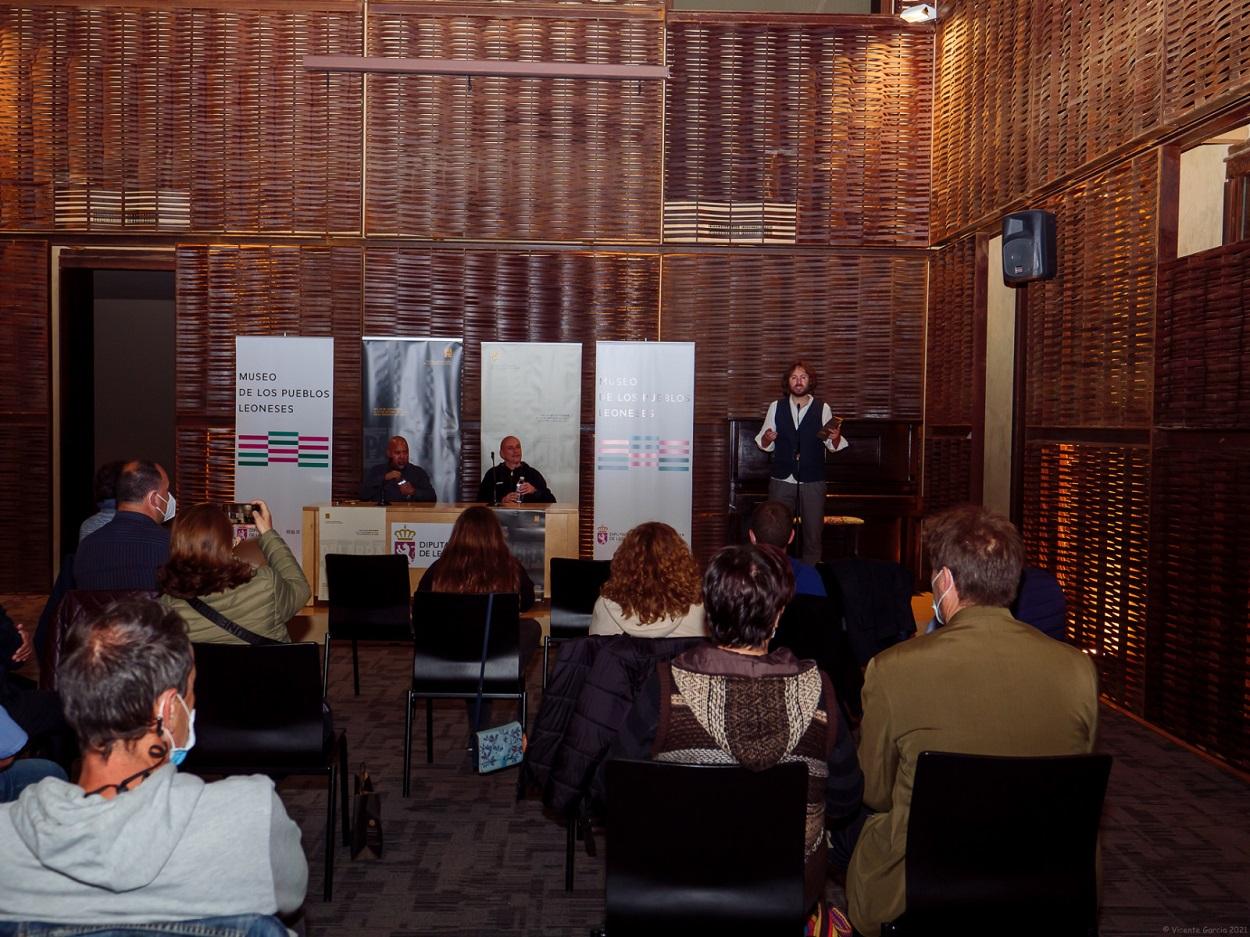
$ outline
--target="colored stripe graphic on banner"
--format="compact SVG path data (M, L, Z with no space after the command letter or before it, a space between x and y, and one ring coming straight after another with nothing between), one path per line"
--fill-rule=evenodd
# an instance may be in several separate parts
M631 436L626 439L606 439L599 442L597 456L597 469L611 471L628 471L632 469L651 469L664 472L689 472L691 463L690 452L690 440L662 439L657 436Z
M236 440L237 462L239 466L263 467L275 464L294 464L302 468L329 468L329 437L303 435L293 431L271 431L267 434L239 434Z

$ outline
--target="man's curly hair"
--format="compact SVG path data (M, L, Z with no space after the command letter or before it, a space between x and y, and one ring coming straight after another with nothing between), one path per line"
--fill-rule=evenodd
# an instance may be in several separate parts
M701 601L701 575L698 565L685 541L671 526L658 522L647 522L632 529L626 534L612 560L610 577L601 590L601 595L617 603L627 616L636 617L641 624L649 624L664 618L680 618Z

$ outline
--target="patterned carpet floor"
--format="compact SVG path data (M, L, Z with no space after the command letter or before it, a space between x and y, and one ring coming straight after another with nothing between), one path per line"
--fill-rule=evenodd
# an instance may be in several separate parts
M312 871L306 915L309 935L379 935L492 934L583 935L603 920L602 836L597 858L578 852L574 891L563 891L564 829L533 799L515 801L515 770L489 776L476 776L464 750L468 721L461 701L435 703L435 763L424 763L424 713L415 713L411 798L400 797L407 651L402 647L361 646L361 696L352 696L350 652L338 647L332 660L330 698L338 725L347 729L352 767L366 761L383 795L385 854L381 860L352 862L347 848L337 848L334 901L321 901L325 789L293 778L279 786L285 802L302 829ZM1250 791L1245 783L1104 706L1098 748L1116 757L1102 827L1104 886L1101 931L1102 935L1244 934L1250 919ZM537 713L540 696L537 668L531 669L530 715ZM828 896L841 899L840 887L830 881Z

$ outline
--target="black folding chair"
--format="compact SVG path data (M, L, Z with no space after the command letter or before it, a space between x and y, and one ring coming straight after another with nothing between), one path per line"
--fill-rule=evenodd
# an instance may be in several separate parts
M802 935L808 917L804 891L804 859L807 771L802 763L786 763L758 773L736 766L712 766L614 760L607 764L606 933L610 937L664 934L771 935Z
M406 557L395 554L366 555L326 554L326 570L329 598L328 623L324 646L323 695L328 695L328 677L332 640L351 640L354 694L358 696L360 692L357 640L410 642L412 634L408 564Z
M349 843L346 734L332 732L321 694L318 649L314 642L268 645L194 644L196 663L196 742L182 768L200 775L264 774L278 780L290 775L325 775L327 786L324 892L326 902L332 899L336 790L341 802L343 843Z
M603 585L610 576L611 560L586 560L571 558L555 557L551 559L549 591L551 606L549 631L543 642L543 660L542 687L546 688L550 645L554 643L586 636L589 632L593 609Z
M1112 758L1104 754L1040 757L1001 757L923 751L917 761L908 827L905 865L906 912L882 928L882 935L1077 935L1097 935L1096 857L1099 824Z
M476 698L481 664L488 594L419 593L413 595L413 656L412 679L407 698L405 721L403 796L409 795L412 739L412 711L418 699L426 700L426 735L427 763L433 762L433 699L471 699ZM483 699L511 699L519 701L521 723L525 726L527 701L524 674L532 648L522 648L518 595L514 593L498 593L494 598L490 640L487 650Z

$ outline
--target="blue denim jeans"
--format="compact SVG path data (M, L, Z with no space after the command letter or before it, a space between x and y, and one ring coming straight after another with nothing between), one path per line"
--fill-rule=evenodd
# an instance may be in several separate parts
M163 934L167 937L288 937L288 930L275 916L246 914L170 922L139 924L60 924L41 922L0 922L0 937L158 937Z
M7 803L16 800L25 788L49 776L67 780L64 770L57 763L44 759L31 758L17 760L6 769L0 770L0 803Z

